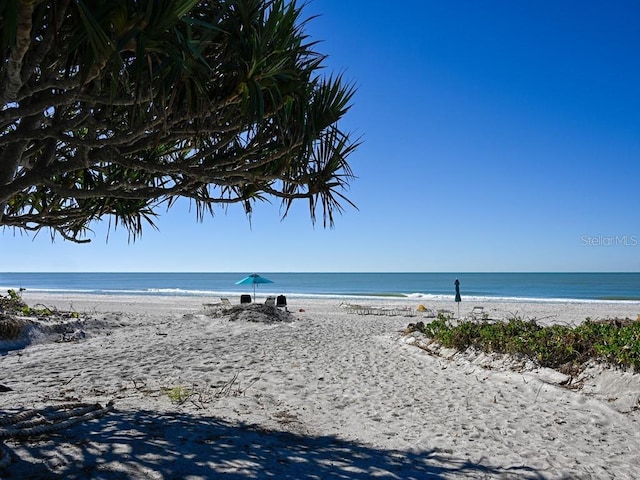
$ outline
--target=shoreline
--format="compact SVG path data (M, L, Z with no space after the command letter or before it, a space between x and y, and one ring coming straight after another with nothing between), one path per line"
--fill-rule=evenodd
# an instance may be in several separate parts
M8 286L0 286L0 293L9 290L22 291L35 296L63 296L67 295L99 297L103 296L114 297L124 296L129 297L173 297L177 299L186 298L202 298L239 297L247 291L219 291L193 290L177 288L151 288L144 290L110 290L56 289L32 287ZM340 301L369 300L375 301L392 300L427 302L431 301L442 302L453 301L454 295L449 293L443 294L397 292L337 293L316 293L288 291L279 289L266 290L261 288L257 295L262 297L284 295L290 298L326 301L336 300ZM640 296L629 297L610 295L602 298L516 296L463 294L462 303L484 302L527 303L605 303L640 304Z
M632 479L640 467L640 390L639 375L612 370L581 378L582 389L564 388L553 371L530 369L515 371L500 366L494 359L456 355L434 355L412 345L401 333L417 316L357 315L335 301L289 300L289 320L265 323L206 315L202 305L219 299L121 296L37 295L24 291L24 301L89 313L82 335L73 341L42 341L1 356L2 382L13 390L0 393L0 412L5 416L21 411L74 402L113 404L113 409L100 417L78 423L55 434L29 440L4 440L12 461L5 470L12 478L139 479L187 478L201 480L227 475L256 479L371 478L499 478L512 479L613 478ZM627 316L640 314L640 305L548 304L516 304L522 315L543 317L548 322L578 321L582 316ZM385 301L374 304L453 309L454 302ZM491 314L509 314L515 305L493 303L484 305ZM628 413L621 413L612 398L625 401ZM474 304L463 304L460 313L466 315Z
M261 291L258 296L263 299L267 296L275 296L283 294L289 298L317 301L343 301L368 300L379 302L386 300L392 301L437 302L444 302L453 301L453 295L411 293L357 294L296 293L276 291L268 292ZM190 298L201 299L227 297L240 297L241 293L235 292L210 292L205 293L185 291L181 292L157 291L106 291L102 292L90 291L38 289L25 289L21 292L36 296L59 296L120 297L135 297L146 298L163 297L179 299ZM489 302L516 303L586 303L627 304L640 304L640 298L626 298L622 297L600 298L538 297L480 296L465 295L462 303ZM0 293L11 289L19 292L20 288L0 286Z
M640 317L640 301L553 301L535 300L531 301L503 300L494 300L462 301L459 305L450 299L398 298L394 297L378 298L367 297L331 298L293 297L287 297L289 308L294 311L301 308L322 311L334 308L338 308L342 305L363 303L374 306L400 306L417 315L419 305L435 310L447 310L454 313L455 318L465 319L476 306L482 306L492 319L503 320L516 316L529 320L535 319L544 324L556 322L567 324L576 325L588 319L628 318L634 320ZM60 310L93 311L109 312L116 306L124 311L138 312L146 309L150 305L163 308L172 313L193 313L202 309L203 304L220 302L220 297L202 296L144 295L97 295L72 293L62 294L24 291L21 296L29 305L40 304L56 307ZM255 303L264 303L267 295L257 294ZM239 296L229 298L233 304L239 304Z

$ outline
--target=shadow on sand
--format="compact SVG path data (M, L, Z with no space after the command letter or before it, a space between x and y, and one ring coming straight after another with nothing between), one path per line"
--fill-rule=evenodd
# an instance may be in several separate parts
M11 452L11 464L4 470L0 470L0 478L5 479L143 479L175 480L180 479L337 479L346 480L376 478L403 479L499 478L542 479L542 474L524 466L500 468L467 461L442 451L433 450L419 451L384 450L329 436L313 436L269 430L254 425L227 422L214 418L181 413L135 412L114 411L101 418L73 426L61 434L55 434L32 441L7 441L6 446Z

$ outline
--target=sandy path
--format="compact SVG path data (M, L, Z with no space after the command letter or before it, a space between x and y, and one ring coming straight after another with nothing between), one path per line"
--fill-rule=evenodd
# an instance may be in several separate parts
M35 408L62 401L105 402L115 400L115 412L39 442L8 442L14 461L0 478L78 478L215 478L222 473L229 478L570 478L635 478L640 468L640 426L637 414L620 414L606 403L522 374L487 370L468 363L431 356L402 342L400 334L411 318L352 315L324 302L297 314L295 322L271 324L231 322L202 315L196 303L167 312L165 307L137 307L130 313L97 315L101 322L87 327L88 337L80 342L38 344L0 357L1 382L15 390L0 395L0 411L11 412L20 407ZM184 386L195 394L181 406L171 402L166 389Z

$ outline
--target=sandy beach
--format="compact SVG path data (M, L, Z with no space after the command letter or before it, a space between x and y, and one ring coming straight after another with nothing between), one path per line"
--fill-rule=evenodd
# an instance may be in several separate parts
M443 352L437 356L415 346L416 339L402 335L408 324L421 319L416 310L419 302L429 308L454 310L453 303L431 304L404 299L392 300L374 305L395 307L395 315L358 315L335 300L290 299L288 316L277 322L250 321L256 318L217 316L217 307L204 307L219 300L194 297L149 297L24 294L25 302L88 313L88 319L73 325L68 334L35 338L30 345L0 355L0 383L12 390L0 393L0 422L19 413L54 406L71 410L76 405L98 405L105 410L52 432L25 439L5 436L0 474L1 479L208 479L212 478L341 479L387 478L392 479L507 478L517 479L634 479L640 469L640 375L595 367L570 382L582 388L566 388L567 378L557 372L534 368L508 369L509 360ZM640 314L640 303L572 302L488 302L480 304L492 318L522 317L548 323L578 324L586 318L633 318ZM465 317L475 305L462 303L460 314Z

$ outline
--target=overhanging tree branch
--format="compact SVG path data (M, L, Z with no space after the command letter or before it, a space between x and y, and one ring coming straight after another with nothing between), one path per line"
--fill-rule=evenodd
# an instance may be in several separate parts
M354 177L346 159L360 144L339 128L339 122L348 111L355 90L339 76L324 78L319 75L324 58L304 34L301 10L294 1L274 0L135 0L102 1L36 0L22 2L16 18L9 18L7 2L0 2L4 59L0 67L0 166L0 224L34 232L46 227L70 240L83 242L92 222L107 216L137 237L146 223L152 226L156 208L165 203L169 207L181 196L195 201L198 219L218 205L241 203L249 214L255 202L277 197L282 203L284 218L295 200L308 199L312 222L316 219L316 208L321 208L325 226L333 224L335 212L342 212L342 204L353 205L344 194Z

